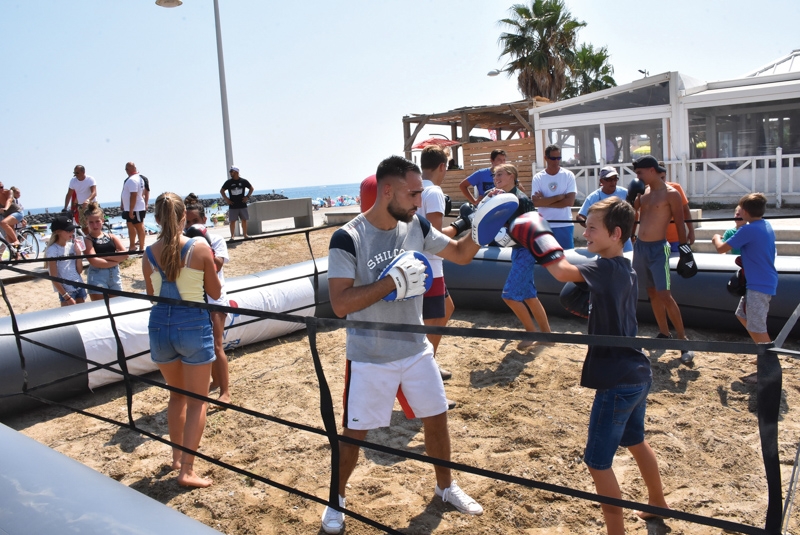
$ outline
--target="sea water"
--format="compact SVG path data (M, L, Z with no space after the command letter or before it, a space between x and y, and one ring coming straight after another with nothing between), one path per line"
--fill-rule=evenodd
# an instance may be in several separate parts
M343 202L348 202L348 198L353 199L360 194L360 183L351 183L349 184L341 184L297 187L293 188L255 190L254 195L280 194L290 199L309 198L313 200L331 198L334 205L341 196ZM124 220L120 217L109 218L109 222L114 228L114 232L126 236L127 228ZM158 230L154 214L148 213L145 218L145 224L148 229L154 232ZM30 214L43 213L47 211L54 213L60 212L62 207L53 207L46 209L29 209ZM217 207L207 210L207 216L217 212L227 213L228 206L222 203ZM220 199L219 193L197 195L202 199ZM119 203L114 202L110 203L101 203L102 208L118 207ZM152 197L151 202L156 201Z

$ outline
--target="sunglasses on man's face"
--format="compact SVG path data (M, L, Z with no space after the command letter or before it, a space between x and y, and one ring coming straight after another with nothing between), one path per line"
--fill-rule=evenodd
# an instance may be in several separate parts
M549 160L558 161L562 159L562 157L560 156L549 156L547 157Z

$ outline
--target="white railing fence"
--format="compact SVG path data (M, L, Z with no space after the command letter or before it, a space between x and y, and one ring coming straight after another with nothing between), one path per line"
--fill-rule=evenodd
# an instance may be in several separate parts
M775 155L740 158L717 158L674 160L665 162L667 169L667 180L681 184L691 203L698 204L716 202L724 204L735 204L744 194L752 192L761 192L766 195L771 205L779 208L788 204L800 206L800 154L783 154L781 148L777 148ZM580 202L590 193L599 187L599 171L603 164L584 166L564 166L575 174L578 192L576 198ZM619 185L625 187L636 176L631 163L612 164L620 176ZM538 171L534 166L534 174Z

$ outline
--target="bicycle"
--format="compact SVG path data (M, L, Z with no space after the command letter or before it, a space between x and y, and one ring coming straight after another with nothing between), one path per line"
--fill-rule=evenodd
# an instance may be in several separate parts
M17 239L19 243L19 247L12 246L4 237L0 237L0 262L7 262L11 260L22 259L38 259L40 252L40 243L36 232L28 227L21 229L15 229Z

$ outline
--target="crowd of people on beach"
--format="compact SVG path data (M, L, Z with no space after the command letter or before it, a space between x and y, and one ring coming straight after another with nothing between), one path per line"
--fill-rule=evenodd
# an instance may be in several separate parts
M445 327L455 308L444 279L442 259L467 265L483 245L511 248L511 268L501 296L528 332L551 332L546 311L537 296L533 267L538 263L565 285L561 301L571 313L588 319L588 334L633 337L638 333L636 309L640 284L646 291L659 327L658 338L671 338L670 321L678 339L687 339L679 308L670 292L669 256L674 249L679 255L677 274L691 278L697 271L690 244L695 240L684 193L666 180L665 165L648 155L632 162L637 177L624 189L613 166L599 170L599 188L587 196L577 216L593 260L572 265L563 251L574 248L572 211L577 190L573 173L561 167L561 149L554 144L545 148L546 167L532 178L530 193L520 184L518 171L501 150L491 153L492 166L468 176L460 186L467 199L454 222L444 225L448 202L441 188L450 160L447 150L435 145L424 148L419 166L397 155L384 160L361 185L361 214L334 232L330 240L327 278L333 312L349 320ZM451 451L447 412L457 405L446 397L444 382L453 375L434 360L442 336L347 328L343 436L364 441L369 430L388 426L396 399L408 418L421 418L427 455L449 462ZM611 465L618 447L626 447L635 459L648 491L648 505L667 509L656 454L645 439L645 411L652 380L650 361L640 349L589 345L579 383L597 391L590 411L584 459L599 495L621 498L621 492ZM119 264L145 243L135 227L144 219L139 202L149 190L130 161L121 201L132 229L128 248L116 236L102 231L103 212L97 203L95 181L78 165L65 202L77 202L77 213L55 217L46 253L50 274L66 281L52 283L63 307L103 297L104 289L120 290ZM155 203L155 218L161 229L158 240L143 251L142 272L148 295L180 301L226 305L223 268L229 257L225 240L206 231L206 210L196 195L160 194ZM226 314L158 299L149 312L150 354L170 386L204 396L218 386L220 402L231 402L227 360L222 342ZM752 192L738 201L736 229L712 240L719 253L740 253L742 271L736 274L741 301L735 313L756 344L771 342L765 325L770 299L777 289L774 231L764 219L766 196ZM207 402L171 390L167 414L170 439L176 444L196 452L204 431ZM324 508L322 531L335 535L344 529L347 485L359 459L359 446L340 441L338 505ZM247 238L247 203L254 189L233 166L220 194L231 206L231 240L238 219ZM484 508L457 485L449 468L435 465L435 494L464 514L481 515ZM171 460L180 485L205 488L213 483L194 472L194 455L175 447ZM603 504L602 509L608 534L625 533L622 508ZM67 281L82 282L82 254L103 254L88 259L88 291ZM692 366L694 352L683 350L679 361ZM525 351L542 342L522 340L516 349ZM640 512L646 520L658 515ZM633 262L623 255L632 249Z

